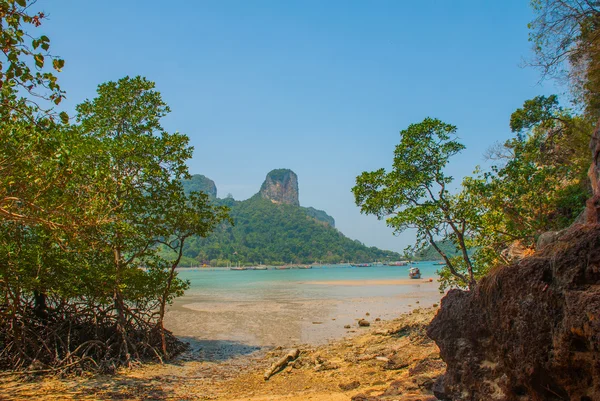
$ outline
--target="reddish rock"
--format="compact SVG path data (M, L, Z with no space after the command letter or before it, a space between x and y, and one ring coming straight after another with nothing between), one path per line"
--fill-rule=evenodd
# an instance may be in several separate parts
M432 387L439 399L466 400L542 401L563 400L591 401L600 399L600 225L579 225L571 228L558 239L533 256L494 270L471 292L452 290L444 297L440 310L428 328L428 334L439 346L441 356L448 366L445 376Z

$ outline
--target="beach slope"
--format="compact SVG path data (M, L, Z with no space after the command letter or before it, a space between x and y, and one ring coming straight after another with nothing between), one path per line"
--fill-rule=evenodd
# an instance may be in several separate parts
M368 401L400 399L405 400L434 400L431 389L435 380L445 369L437 347L425 334L426 327L436 312L437 308L415 310L390 321L371 321L370 327L351 326L350 336L318 346L300 346L300 356L266 382L262 375L272 364L288 352L288 348L275 348L204 361L192 360L185 354L172 364L151 364L132 369L122 370L113 376L101 376L66 378L0 376L0 393L3 400L247 400L255 401L278 400L298 401L303 400L335 401L340 400Z

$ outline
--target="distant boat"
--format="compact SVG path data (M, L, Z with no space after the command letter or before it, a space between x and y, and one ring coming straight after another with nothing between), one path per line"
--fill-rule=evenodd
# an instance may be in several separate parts
M307 266L298 266L298 269L310 269L313 267L309 265Z
M276 266L275 269L278 270L286 270L290 269L290 266Z
M359 263L361 264L357 264L353 266L360 267L369 267L372 265L368 263Z
M256 270L267 270L267 267L265 266L257 266L252 269Z
M247 270L247 268L245 267L231 267L230 270L240 271L243 270Z
M421 273L418 267L411 267L409 270L409 277L412 279L420 279L421 277Z
M406 261L395 261L393 262L388 262L387 265L390 266L405 266L409 263Z

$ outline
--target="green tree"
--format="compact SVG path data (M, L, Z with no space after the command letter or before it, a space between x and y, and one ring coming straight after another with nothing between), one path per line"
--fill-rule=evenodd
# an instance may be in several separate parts
M2 307L0 311L0 341L4 347L0 366L19 367L35 358L35 352L30 353L48 332L32 324L30 304L38 321L47 323L46 294L49 289L61 296L76 296L77 292L72 285L78 278L73 267L86 265L86 261L71 252L76 229L86 217L82 214L75 218L79 199L74 193L72 176L78 172L72 156L80 146L77 133L61 125L68 121L67 114L54 112L53 107L61 102L64 95L53 72L59 72L64 65L64 61L49 54L50 42L46 35L35 36L35 29L41 25L46 16L40 12L32 12L32 1L18 0L0 0L0 40L2 46L0 65L0 190L0 286Z
M175 277L175 269L181 258L172 261L164 260L156 250L160 243L181 251L187 238L194 234L206 236L218 222L227 217L225 208L212 207L206 197L195 193L185 196L181 180L188 177L185 162L193 154L186 135L166 133L159 122L170 110L156 90L153 83L141 77L126 77L116 82L109 82L98 86L98 96L77 106L77 120L83 137L92 143L96 153L90 156L90 171L93 171L94 192L102 194L97 200L96 212L104 216L104 220L93 236L106 267L105 277L112 286L112 299L117 317L117 328L123 339L122 356L127 364L131 350L137 349L127 332L127 322L135 313L126 303L140 302L148 311L156 300L160 309L158 325L160 329L163 353L168 357L164 335L163 321L165 304L187 287ZM146 269L142 275L140 268Z
M37 222L55 226L60 223L53 221L56 214L61 214L62 210L51 205L51 199L64 187L68 170L67 155L63 133L56 125L57 115L51 108L60 103L64 95L53 72L59 72L64 65L63 60L50 54L50 41L45 35L35 36L33 31L41 25L47 16L43 12L31 12L30 1L22 0L0 0L0 41L2 49L0 60L0 152L0 219L32 223ZM69 118L62 112L60 116L64 123Z
M44 35L37 37L32 35L26 28L38 28L46 18L45 12L31 12L31 5L36 1L26 0L0 0L0 41L4 58L0 60L0 97L2 101L2 120L23 119L32 122L39 118L53 117L52 105L57 105L63 100L64 94L51 70L60 72L64 65L64 60L50 54L50 39ZM44 68L51 64L50 72ZM61 118L66 120L66 115L62 113ZM44 101L49 101L51 105L45 105Z
M98 97L77 107L77 125L73 127L53 125L54 134L47 139L60 143L61 154L50 154L48 163L60 166L59 175L46 177L47 190L31 200L31 208L22 201L16 202L10 213L20 212L20 217L4 219L0 225L0 274L4 307L0 312L0 341L8 351L1 354L0 366L7 368L23 367L35 360L56 367L80 365L103 369L148 357L168 358L181 349L181 343L165 331L163 324L165 306L186 289L188 284L178 279L175 270L181 258L165 259L157 249L163 243L180 252L191 235L207 236L213 228L227 217L227 208L210 204L206 195L194 193L185 194L181 179L187 177L185 162L192 152L185 135L165 133L159 122L168 110L152 82L136 77L100 85ZM38 168L31 159L16 159L23 175L13 174L12 179L25 190L34 185Z
M181 261L187 240L194 235L206 238L221 222L226 221L232 224L232 220L229 216L229 208L222 206L216 206L212 204L209 194L202 192L194 192L184 195L183 191L179 190L171 195L169 202L165 205L168 209L162 211L163 220L161 236L156 241L176 254L174 259L162 258L156 254L154 267L158 268L156 274L167 276L159 282L159 309L157 327L160 331L162 352L165 357L170 357L165 336L164 319L167 304L171 302L175 296L183 295L185 287L181 281L176 278L176 269Z
M181 179L188 177L185 161L193 152L185 135L164 133L159 120L169 111L152 83L140 77L100 85L98 97L77 107L79 125L68 126L68 115L53 111L65 96L52 73L62 70L64 61L49 54L49 39L45 36L36 37L31 33L45 18L45 14L32 12L34 0L0 0L0 41L4 58L0 61L0 180L0 342L0 368L19 369L37 360L50 369L75 366L109 369L134 358L169 356L181 345L171 335L166 336L162 322L165 306L188 286L176 277L175 268L180 259L166 260L156 251L161 243L181 250L191 235L205 236L228 215L226 208L211 205L203 194L184 194Z
M597 1L577 0L532 0L532 5L537 15L530 25L531 30L530 39L534 44L536 59L534 63L541 67L544 74L556 77L565 77L578 105L585 110L586 118L596 122L600 116L600 5ZM592 222L600 221L600 130L596 129L591 136L590 146L592 158L592 165L589 171L589 176L593 191L593 197L588 200L586 209L587 221Z
M386 224L397 232L402 232L408 229L416 229L416 247L421 248L427 245L433 246L446 262L445 268L454 280L447 281L444 285L452 285L473 287L478 273L468 253L468 242L471 212L461 197L452 195L447 188L454 180L443 172L450 158L464 149L463 145L456 141L456 127L435 119L427 118L420 123L411 125L400 133L401 139L394 152L392 171L386 172L384 168L371 172L363 172L356 180L356 186L352 189L357 204L363 213L376 215L380 219L386 219ZM461 256L457 258L449 258L437 244L437 240L450 240L459 249Z
M512 114L510 126L516 137L507 141L501 151L500 164L495 165L487 172L476 171L476 177L467 177L463 182L463 196L470 201L479 218L472 239L479 262L489 266L499 263L507 263L516 252L508 252L509 248L527 253L534 252L538 238L543 232L560 230L570 225L582 211L589 193L586 174L588 166L587 147L591 125L584 118L572 115L566 110L559 107L556 96L545 97L541 96L527 101Z

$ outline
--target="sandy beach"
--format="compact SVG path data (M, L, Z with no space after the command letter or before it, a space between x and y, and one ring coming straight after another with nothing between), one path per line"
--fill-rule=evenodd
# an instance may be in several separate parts
M57 378L53 377L0 377L0 399L5 400L121 400L141 401L146 400L192 401L201 400L240 401L269 401L273 400L300 401L400 400L409 401L435 401L431 388L436 378L444 371L445 365L439 356L439 349L425 334L425 328L438 309L416 309L393 320L374 322L371 327L353 328L358 332L349 339L339 339L320 346L305 344L298 347L300 354L298 358L266 381L263 374L272 364L288 352L287 348L279 347L269 350L243 352L208 361L190 360L187 353L171 363L162 365L154 363L130 369L120 369L116 375L97 375L86 377Z
M290 289L289 297L285 295L286 289L279 289L276 298L267 290L250 299L223 294L217 299L208 299L201 295L187 295L177 300L167 312L165 324L175 334L186 339L201 353L206 341L224 341L244 347L256 349L279 346L288 347L300 344L320 345L330 340L353 334L353 330L344 326L354 327L357 320L365 318L371 321L392 319L417 307L430 307L439 302L442 296L439 291L437 281L408 280L342 280L295 282L290 284L294 291L303 291L303 287L338 287L325 298L311 299L307 297L299 297Z
M431 281L423 279L398 279L396 280L339 280L317 281L310 281L309 284L318 285L348 286L381 286L404 285L409 285L413 286L422 285L428 285L434 282L433 278ZM436 279L435 284L439 285ZM308 283L298 283L301 284L308 284Z
M121 369L115 376L95 375L62 379L50 377L0 377L0 400L239 400L336 401L349 400L357 394L375 395L399 392L410 397L405 400L433 400L430 389L434 380L444 367L434 343L425 336L425 327L434 315L441 297L436 280L371 279L355 280L276 280L258 285L243 285L220 283L229 276L218 275L215 279L224 287L193 289L175 301L167 312L165 326L190 345L189 350L166 365L151 363L129 369ZM300 350L299 360L266 382L262 376L266 370L292 347ZM362 318L370 323L370 327L360 327L358 322Z

